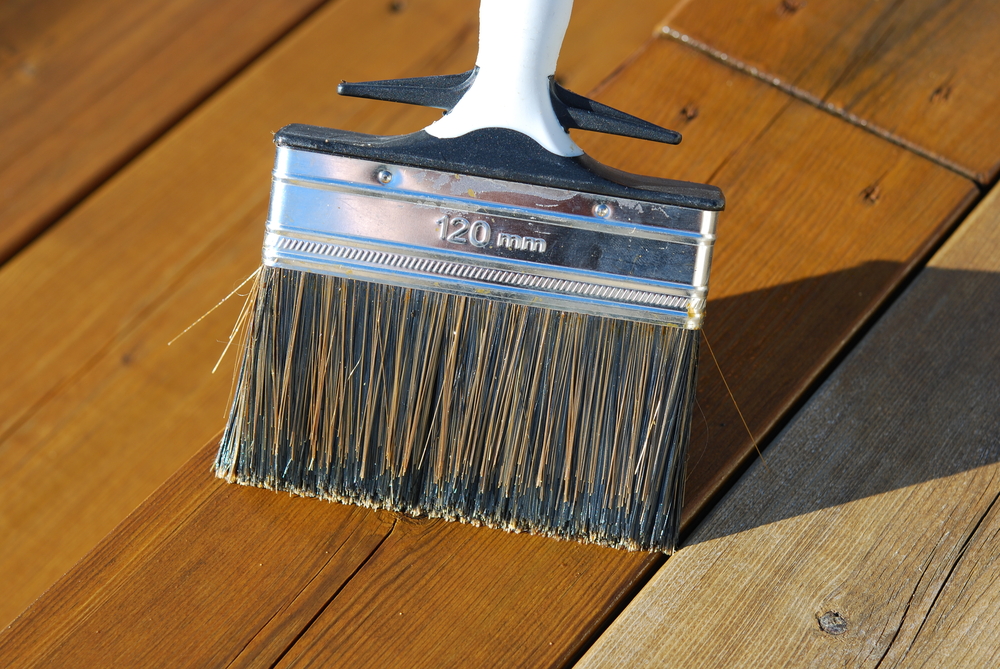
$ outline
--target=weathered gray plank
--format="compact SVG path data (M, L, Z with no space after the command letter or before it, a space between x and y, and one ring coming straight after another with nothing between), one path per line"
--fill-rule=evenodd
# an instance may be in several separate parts
M1000 603L997 571L1000 475L1000 191L993 191L765 453L767 467L757 463L695 532L684 549L672 557L581 661L580 667L623 666L995 666L1000 658L1000 635L993 620Z

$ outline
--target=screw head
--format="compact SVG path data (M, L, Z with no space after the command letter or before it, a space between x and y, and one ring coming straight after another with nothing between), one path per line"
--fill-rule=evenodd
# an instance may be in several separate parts
M386 169L382 169L377 172L376 177L379 182L383 184L387 184L391 182L393 177L392 173Z
M608 218L611 214L611 207L604 203L599 203L593 206L593 212L595 216L602 218Z

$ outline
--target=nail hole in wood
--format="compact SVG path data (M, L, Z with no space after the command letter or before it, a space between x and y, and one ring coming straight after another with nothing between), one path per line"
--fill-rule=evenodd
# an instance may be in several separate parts
M800 0L782 0L778 8L778 14L794 14L805 6L805 3Z
M931 103L948 101L952 92L952 88L951 85L946 83L939 86L935 89L930 97L930 101Z
M871 205L877 204L881 196L880 186L876 183L869 186L862 191L861 195L865 203Z
M698 117L700 111L698 107L694 105L690 104L684 106L681 110L681 115L688 121L693 120Z

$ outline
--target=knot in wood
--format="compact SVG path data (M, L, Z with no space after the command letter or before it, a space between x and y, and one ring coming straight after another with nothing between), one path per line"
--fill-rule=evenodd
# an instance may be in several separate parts
M839 635L844 633L847 629L848 624L846 619L841 616L838 612L828 611L818 619L819 625L822 631L832 635Z

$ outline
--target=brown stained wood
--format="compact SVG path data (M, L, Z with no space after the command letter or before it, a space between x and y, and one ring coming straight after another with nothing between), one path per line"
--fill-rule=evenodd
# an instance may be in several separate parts
M564 666L583 644L658 562L652 555L506 533L442 521L399 520L389 539L289 651L277 667L381 667L395 665L414 667L465 667Z
M983 182L991 182L1000 166L1000 128L995 121L995 110L1000 102L1000 7L990 0L950 1L866 2L862 0L755 0L735 6L725 0L686 3L667 17L665 24L769 76L778 79L959 166Z
M304 122L378 133L402 133L420 128L440 112L337 97L334 84L341 79L374 79L463 71L474 64L477 33L476 3L431 0L392 4L339 0L319 12L102 187L40 239L0 269L0 307L5 315L0 341L5 357L0 369L0 529L1 625L14 617L158 486L224 423L233 358L210 376L240 307L236 297L168 348L170 341L246 278L258 264L273 153L270 134L288 122ZM662 3L639 3L634 14L604 12L608 20L597 21L603 0L582 0L565 45L561 77L586 91L645 40ZM610 31L622 39L603 51L594 32Z
M44 0L37 2L9 2L0 7L0 262L5 260L190 109L321 4L323 0L266 0L249 4L235 0L156 0L138 3L126 0Z
M81 666L159 666L192 667L227 666L251 643L267 666L276 661L326 600L344 584L392 530L392 516L340 505L322 504L262 490L228 485L212 476L210 466L216 447L214 440L186 465L0 635L0 654L6 667Z
M765 430L849 335L975 192L970 182L829 116L682 47L659 40L636 59L603 91L601 99L660 121L694 100L703 111L686 126L687 144L663 157L647 171L715 181L727 189L730 205L722 224L709 325L724 367L733 376L756 429ZM656 562L655 558L436 522L405 521L316 620L284 660L293 664L378 663L391 648L405 665L457 665L468 655L497 666L560 664L581 648ZM750 449L747 439L731 426L712 425L710 447L728 443L719 459L697 450L692 488L695 507ZM582 137L598 156L617 166L649 160L655 150L637 151L635 142ZM262 64L216 104L227 112L239 104L250 106L257 77L279 86L288 84ZM65 393L95 393L96 403L109 409L124 399L97 369L106 358L98 358L94 379L68 384ZM71 449L73 435L100 434L100 424L73 421L59 450L24 439L20 457L35 452L38 463ZM233 217L221 233L203 242L206 258L240 236L243 218ZM157 148L165 151L191 135L217 112L210 106ZM191 291L210 304L204 283L178 278L173 292ZM677 71L683 84L659 87L653 99L648 83L660 80L664 71ZM725 418L726 396L711 390L719 414L706 399L706 415ZM217 425L180 401L188 425ZM223 519L203 532L226 544L229 532ZM430 599L441 613L413 622L405 614L425 609ZM182 322L179 305L167 301L157 313ZM226 186L230 197L253 197L251 187ZM862 193L880 177L880 197L873 203ZM152 170L161 163L152 154L133 169ZM177 379L171 365L154 366L167 382ZM70 514L64 510L50 532L64 531ZM142 420L125 417L122 424L138 433ZM373 106L372 123L393 123ZM24 494L41 502L44 497L21 484ZM684 168L696 152L703 161L694 168ZM241 661L254 662L252 641ZM777 408L758 396L778 397ZM298 38L308 44L311 25ZM806 379L783 370L806 370ZM204 354L174 364L206 360ZM39 486L39 475L21 478ZM275 60L293 50L283 45ZM208 157L227 149L213 145ZM94 444L91 454L108 453ZM139 456L122 452L117 460ZM712 131L725 123L728 132Z
M316 82L338 82L337 68L362 78L431 74L451 65L458 71L474 58L476 7L454 2L412 3L406 12L393 12L388 4L354 1L331 4L126 168L44 237L0 269L0 305L10 317L0 332L0 344L8 356L0 398L0 533L9 538L0 544L0 574L16 585L0 601L0 619L10 620L122 519L224 424L232 362L214 377L209 373L235 320L238 302L167 349L170 341L240 283L257 266L274 152L270 134L288 122L301 121L337 126L365 125L353 116L377 106L395 108L371 119L371 132L412 131L412 108L337 98L334 85L319 87ZM409 56L394 69L382 61L385 40ZM380 26L382 41L356 32L344 36L344 25Z
M624 12L621 5L604 0L574 0L572 14L558 62L556 76L562 86L585 95L601 82L610 77L631 57L642 49L646 42L656 38L656 24L681 0L643 0L630 2Z
M816 375L976 193L971 182L752 80L679 46L659 41L630 63L601 94L602 100L662 120L693 100L704 110L689 126L689 148L664 151L648 171L715 181L726 189L730 204L721 225L709 325L718 355L755 430L763 434L789 409ZM383 666L390 657L409 666L462 666L470 657L474 666L559 666L576 654L656 561L649 557L426 521L402 524L285 656L280 667ZM697 510L752 449L707 359L701 402L710 423L708 447L692 453L690 514ZM633 142L593 137L586 145L615 165L645 164L658 149L638 153ZM678 72L678 82L651 89L664 72ZM881 195L874 205L862 192L877 181ZM581 575L567 580L563 569L570 556ZM701 163L686 169L688 156L700 151ZM436 614L415 620L413 612L428 610ZM725 123L728 133L713 130Z
M720 217L705 330L734 397L757 439L769 434L858 329L977 194L972 183L901 149L674 42L660 40L602 91L601 100L682 131L686 137L680 146L639 148L633 140L595 138L584 146L601 160L630 171L714 183L727 195L727 209ZM755 450L706 346L701 359L699 389L690 457L685 522L698 513L747 457L756 457Z
M695 532L684 548L671 558L580 662L579 667L791 666L796 667L995 666L1000 656L1000 641L994 621L1000 595L996 574L1000 523L1000 447L996 438L1000 425L1000 239L1000 190L982 203L765 453L767 468L756 464Z

